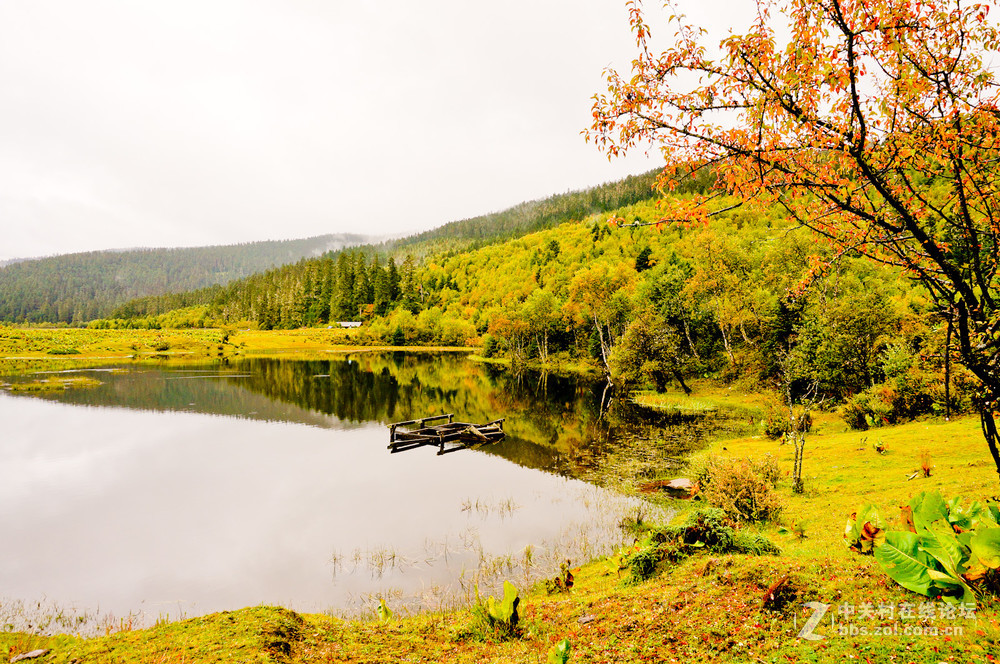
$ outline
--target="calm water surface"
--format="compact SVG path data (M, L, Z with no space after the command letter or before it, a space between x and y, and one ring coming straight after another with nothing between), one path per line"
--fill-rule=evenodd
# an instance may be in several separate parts
M588 381L523 374L518 378L454 356L361 354L328 362L261 359L204 368L136 367L85 372L103 382L98 387L39 394L0 392L0 528L4 541L0 574L0 597L37 600L118 615L189 616L266 602L306 611L359 610L381 594L400 606L444 607L460 599L478 571L482 582L550 575L564 556L578 560L608 551L620 540L615 523L637 504L588 482L619 450L640 445L664 455L680 454L702 434L691 422L651 417L619 405L608 410L603 388ZM484 421L506 415L508 439L493 446L438 456L430 446L390 455L386 423L450 411L460 421ZM524 549L533 546L533 564L524 569Z

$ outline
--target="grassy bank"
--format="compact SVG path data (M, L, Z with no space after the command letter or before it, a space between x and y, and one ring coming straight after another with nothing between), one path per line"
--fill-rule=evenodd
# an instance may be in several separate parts
M123 362L157 362L168 359L174 362L198 362L267 355L293 354L304 359L322 359L332 353L364 352L381 350L458 351L469 352L468 348L424 347L381 347L363 346L353 343L351 330L331 329L306 329L271 331L206 329L168 330L100 330L67 328L43 329L0 327L0 375L8 375L115 364Z

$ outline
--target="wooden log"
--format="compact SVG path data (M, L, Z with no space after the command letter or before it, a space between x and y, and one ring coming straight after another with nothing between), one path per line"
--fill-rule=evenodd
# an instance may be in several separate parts
M390 428L393 428L407 425L418 424L422 427L424 423L444 419L448 419L450 423L455 415L451 414L443 414L441 415L431 416L423 418L410 420L389 424Z
M390 449L401 446L417 446L436 443L438 437L411 434L407 432L401 432L395 440L391 441L387 447Z
M438 438L438 434L426 433L404 432L400 432L397 436L397 440L424 440L431 441Z
M489 441L489 438L480 431L476 426L470 426L463 432L484 442Z
M394 453L406 451L425 445L427 443L419 442L414 442L412 443L398 443L394 445L390 445L389 448L391 453Z

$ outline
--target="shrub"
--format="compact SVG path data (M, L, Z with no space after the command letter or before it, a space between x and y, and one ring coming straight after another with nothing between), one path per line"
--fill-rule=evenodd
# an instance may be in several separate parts
M390 343L394 346L404 346L406 343L405 333L400 325L397 325L394 330L391 337Z
M681 526L647 527L643 538L623 559L622 569L628 569L627 583L635 583L649 579L666 566L677 562L689 556L702 551L718 554L736 553L754 555L776 555L780 553L778 547L764 537L756 533L737 530L738 524L721 509L709 507L692 512Z
M758 533L752 532L737 532L733 539L732 548L732 552L753 555L780 555L780 549L771 541Z
M865 406L860 399L861 395L856 395L847 401L840 411L840 415L851 429L863 431L869 429L868 420Z
M882 365L886 378L885 382L871 387L851 397L841 409L841 415L851 428L861 430L899 423L926 414L944 411L947 397L951 412L962 412L972 409L971 394L975 391L968 373L957 366L953 369L949 394L945 396L943 372L923 370L914 358L906 356L905 352L894 346L887 350L882 359Z
M773 440L782 438L789 431L789 424L787 415L782 406L776 403L768 403L765 408L763 424L763 433L769 438Z
M63 348L53 348L47 351L47 354L54 355L71 355L80 354L80 351L75 348L69 347Z
M647 580L653 577L662 561L667 559L662 548L650 542L646 542L639 546L637 550L629 556L625 562L629 573L628 582L635 583Z
M490 358L495 356L498 350L498 343L496 339L493 335L487 334L483 336L483 344L481 354L483 358Z
M705 501L720 508L728 515L737 521L762 522L774 520L780 515L781 509L780 499L774 489L781 475L775 459L769 455L759 459L727 459L710 457L704 462L704 466L696 470L695 478L700 488L700 494Z

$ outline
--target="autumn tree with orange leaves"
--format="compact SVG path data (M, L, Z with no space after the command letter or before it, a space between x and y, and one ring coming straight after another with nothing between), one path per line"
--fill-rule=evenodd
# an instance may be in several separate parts
M743 34L730 33L714 52L707 47L703 30L688 23L675 5L666 4L669 39L663 49L656 47L640 1L626 3L637 48L630 75L607 70L608 93L595 96L592 127L585 133L611 157L649 144L661 150L668 164L659 184L668 192L692 166L715 171L719 188L750 203L782 206L792 218L830 240L839 255L859 255L902 268L929 291L940 314L954 327L958 357L980 382L979 405L985 439L1000 474L1000 457L994 412L1000 389L1000 323L997 269L1000 264L1000 119L997 78L991 66L1000 61L993 5L943 0L758 0L756 18ZM666 203L662 223L707 221L714 211L710 195ZM818 259L807 280L826 267Z

